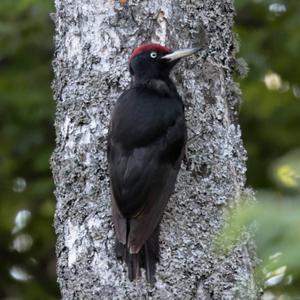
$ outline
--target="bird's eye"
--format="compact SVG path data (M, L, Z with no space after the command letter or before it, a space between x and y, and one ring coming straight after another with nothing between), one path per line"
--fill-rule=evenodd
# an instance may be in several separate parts
M150 57L154 59L157 58L157 53L155 52L151 52L150 55Z

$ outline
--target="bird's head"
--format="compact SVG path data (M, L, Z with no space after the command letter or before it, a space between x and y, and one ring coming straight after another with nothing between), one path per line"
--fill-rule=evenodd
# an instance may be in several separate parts
M167 78L172 68L181 58L186 57L195 53L201 49L197 48L193 48L174 51L167 47L157 44L152 43L150 44L144 44L134 49L130 58L129 63L130 73L138 80L155 79L162 78Z

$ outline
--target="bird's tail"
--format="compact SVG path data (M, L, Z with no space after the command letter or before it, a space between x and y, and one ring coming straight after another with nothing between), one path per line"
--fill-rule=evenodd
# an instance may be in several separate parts
M146 278L148 282L153 286L155 282L156 263L159 262L159 225L155 230L138 253L134 254L130 254L128 247L124 245L117 240L116 239L115 247L116 257L121 260L126 262L128 270L128 276L131 281L139 277L140 277L140 268L144 268L146 271Z

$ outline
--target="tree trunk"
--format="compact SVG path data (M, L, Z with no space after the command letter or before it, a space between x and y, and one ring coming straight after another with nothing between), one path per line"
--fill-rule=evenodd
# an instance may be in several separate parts
M122 1L104 0L56 0L56 43L54 93L57 105L56 122L57 145L52 160L52 166L56 189L55 193L57 200L55 223L57 238L58 279L63 299L171 299L258 299L253 277L254 257L250 234L227 256L214 254L212 243L214 236L224 222L223 209L230 206L244 193L246 156L237 119L240 93L232 78L235 61L235 45L232 30L234 12L232 0L163 1L137 0ZM160 239L161 259L157 269L155 288L148 286L144 278L134 282L128 282L125 266L116 260L114 253L114 235L111 217L110 196L106 157L106 141L110 113L119 95L129 84L128 60L132 50L139 44L151 41L165 44L174 49L200 45L204 48L200 55L192 57L181 63L173 73L174 81L185 103L189 137L184 161L179 175L175 193L169 202L162 221Z

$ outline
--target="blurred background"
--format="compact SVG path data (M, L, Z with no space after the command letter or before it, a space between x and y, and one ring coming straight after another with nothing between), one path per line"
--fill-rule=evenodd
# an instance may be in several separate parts
M0 0L0 192L0 299L13 300L60 299L55 273L55 239L53 227L53 218L55 203L51 173L49 169L49 158L54 148L54 104L51 93L53 42L54 27L48 13L55 11L52 0ZM265 299L294 299L300 296L300 58L300 0L235 0L237 10L235 30L240 40L239 64L240 74L235 76L242 89L244 102L241 109L240 118L244 141L248 154L248 185L257 190L257 204L239 214L238 223L246 224L255 218L258 224L257 247L261 260L262 282L266 289ZM248 65L249 71L245 77L245 61Z

